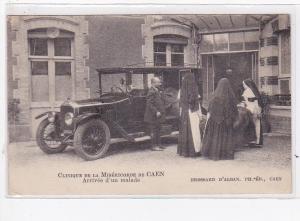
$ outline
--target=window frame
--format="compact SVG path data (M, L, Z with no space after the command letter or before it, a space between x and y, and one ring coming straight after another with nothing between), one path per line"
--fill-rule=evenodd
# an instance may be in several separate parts
M32 61L48 61L48 80L49 84L48 86L49 90L49 94L48 101L32 101L32 95L33 91L32 84L32 80L31 65L29 66L30 80L30 97L31 107L58 107L64 100L56 100L55 86L55 76L56 78L55 69L55 62L71 62L71 82L72 86L71 95L71 99L74 99L75 95L75 56L74 47L75 35L72 37L68 37L71 42L71 56L55 56L54 45L54 38L47 38L48 56L39 56L31 55L30 50L30 39L32 39L35 37L29 37L27 34L28 54L28 58L29 64L31 64Z
M204 38L204 36L211 36L213 43L212 51L206 51L206 49L203 53L201 49L201 43L200 46L200 54L206 55L207 54L216 54L231 53L250 52L255 52L259 51L259 47L256 49L246 49L246 46L245 33L250 32L257 32L259 31L248 30L244 30L242 31L235 31L225 32L211 33L207 33L203 34L202 38ZM241 42L243 46L244 47L240 50L230 50L230 42L231 44L230 38L230 34L233 33L241 33L243 37L242 41ZM220 35L218 34L226 34L227 36L227 50L216 50L216 35ZM260 39L257 39L258 45L260 44Z
M161 44L157 42L153 42L153 62L154 66L158 66L165 67L163 66L170 67L175 67L177 66L172 66L172 55L177 55L175 54L182 55L183 55L183 67L185 64L185 49L186 45L182 44L168 43L164 43L166 46L166 51L164 52L155 52L154 48L156 47L154 45L158 43L159 44ZM165 65L156 65L155 60L155 55L157 54L162 54L166 56L166 58ZM174 45L182 45L183 49L183 52L172 52L172 46Z

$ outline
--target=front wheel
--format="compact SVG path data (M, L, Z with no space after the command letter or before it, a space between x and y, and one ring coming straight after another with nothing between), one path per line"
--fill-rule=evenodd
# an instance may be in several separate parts
M79 126L78 127L74 135L74 145L76 153L82 158L86 160L95 160L103 157L107 151L109 147L110 143L110 131L106 123L99 119L95 120L93 119Z
M67 145L67 144L62 143L62 142L61 138L57 135L55 128L55 124L48 121L48 119L44 119L39 125L36 135L36 140L38 145L42 151L48 154L53 154L62 152L66 149Z

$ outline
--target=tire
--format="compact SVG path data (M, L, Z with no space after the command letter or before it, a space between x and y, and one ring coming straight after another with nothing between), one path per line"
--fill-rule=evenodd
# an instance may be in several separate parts
M110 145L110 132L109 128L106 123L99 119L92 119L86 123L79 125L75 132L74 137L74 142L75 152L82 158L89 161L98 159L103 157L107 151Z
M49 134L50 137L51 133L51 126L55 125L47 120L49 119L44 119L39 125L36 134L36 140L39 147L44 153L51 154L60 153L64 151L66 149L67 145L68 144L60 143L59 142L59 141L52 140L53 142L57 142L57 144L51 147L45 140L45 130L48 129L50 133ZM48 140L48 142L51 142L51 140ZM53 131L52 132L53 134Z

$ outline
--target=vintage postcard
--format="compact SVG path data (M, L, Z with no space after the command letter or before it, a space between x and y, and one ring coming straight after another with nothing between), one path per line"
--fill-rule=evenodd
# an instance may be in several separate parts
M291 94L292 76L291 35L293 27L290 14L266 13L248 13L233 14L225 13L158 14L54 15L7 15L7 78L8 122L7 167L9 196L96 196L208 196L219 195L234 196L263 194L268 195L288 195L293 193L292 135Z

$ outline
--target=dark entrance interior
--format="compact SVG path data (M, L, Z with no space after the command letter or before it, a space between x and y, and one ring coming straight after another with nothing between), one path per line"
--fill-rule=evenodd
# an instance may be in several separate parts
M227 77L230 81L234 90L238 96L241 94L242 86L242 82L243 80L248 78L252 78L253 74L253 53L236 53L234 54L226 54L214 55L214 88L216 88L218 81L223 77ZM228 69L230 69L233 71L228 71Z
M165 89L170 88L176 89L177 92L181 87L182 76L182 72L179 70L173 71L165 72L160 76L163 80L163 86ZM201 74L201 70L199 69L195 70L192 70L192 74L193 72L195 76L196 84L198 85L199 93L202 97L203 92L202 85L203 84Z
M202 55L202 63L204 72L203 85L204 98L207 102L209 99L211 94L216 87L219 80L223 77L225 77L229 79L235 92L239 99L242 91L242 80L249 78L253 79L258 84L257 71L257 52L244 52L242 53L234 53L218 54L214 54ZM225 71L231 68L231 72L229 71Z

